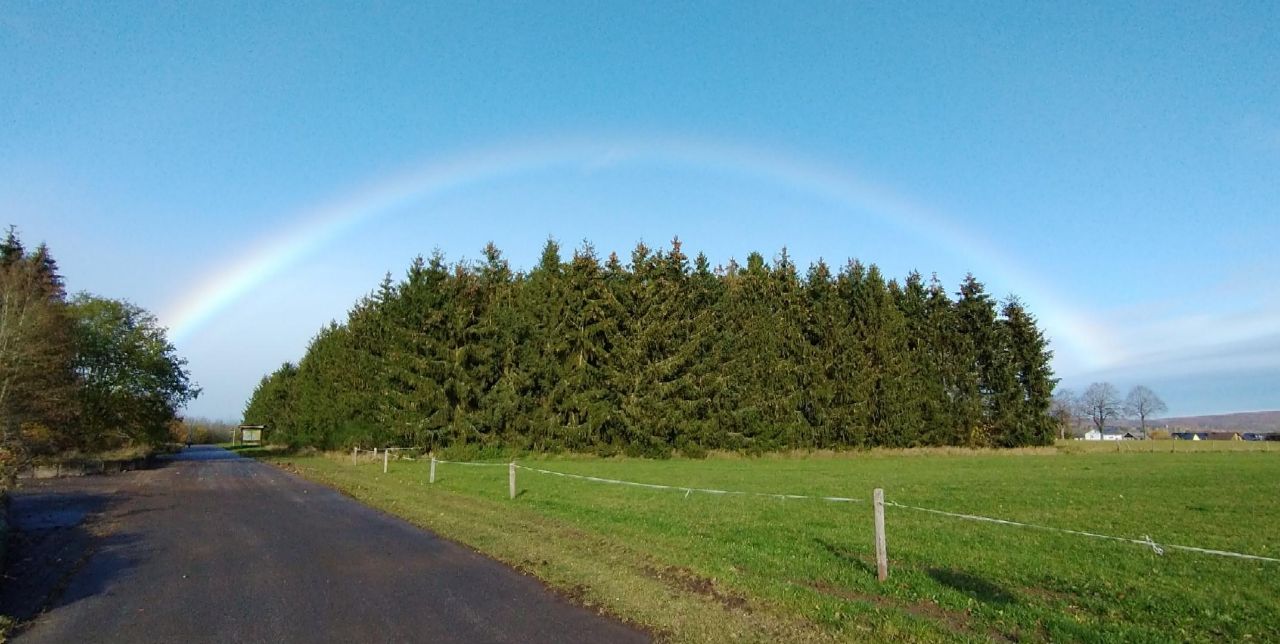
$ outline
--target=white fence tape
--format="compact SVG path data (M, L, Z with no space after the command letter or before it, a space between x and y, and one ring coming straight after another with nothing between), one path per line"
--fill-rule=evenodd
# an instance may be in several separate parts
M964 514L902 504L886 500L884 505L967 520L1013 526L1082 536L1099 539L1130 543L1149 547L1157 554L1163 555L1165 548L1212 555L1280 563L1280 558L1275 558L1257 555L1182 545L1157 543L1149 536L1144 535L1142 539L1136 539L1062 528L1032 524L978 515Z
M453 461L445 460L437 458L435 459L437 463L441 463L467 466L490 467L509 467L509 463L495 463L475 462Z
M1151 548L1156 554L1163 555L1166 549L1171 549L1225 557L1280 563L1280 558L1174 544L1157 543L1148 535L1136 539L1027 523L978 515L966 514L908 505L886 500L883 505L966 520L1012 526L1134 544ZM660 490L684 491L686 499L693 492L715 495L734 495L782 499L813 500L832 502L864 502L864 499L844 497L754 492L728 490L648 483L574 474L526 466L516 463L517 468L537 473L593 482ZM488 467L509 467L510 463L495 463L437 460L436 462L456 465Z
M543 474L601 483L665 490L684 491L686 497L694 492L717 495L728 495L751 496L784 499L808 499L835 502L862 502L862 499L842 497L753 492L700 488L684 486L655 484L579 475L525 466L517 464L517 468Z

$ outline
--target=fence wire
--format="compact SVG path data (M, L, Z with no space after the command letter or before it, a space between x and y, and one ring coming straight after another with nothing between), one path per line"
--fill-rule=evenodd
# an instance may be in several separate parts
M681 491L685 492L686 497L694 492L715 495L726 495L749 496L784 499L802 499L819 500L833 502L862 502L862 499L844 497L754 492L705 488L675 485L664 485L573 474L525 466L517 464L516 468L538 473L601 483L655 489Z
M885 506L965 520L1017 527L1139 545L1150 549L1158 555L1163 555L1167 549L1217 556L1280 563L1280 558L1208 548L1155 542L1148 534L1139 539L1028 523L979 515L952 512L889 501L884 501ZM540 474L606 484L652 489L684 492L686 498L693 493L784 499L863 503L866 499L847 497L755 492L648 483L575 474L527 466L515 463L515 468ZM487 463L436 459L436 463L443 463L466 466L509 467L513 463Z
M1053 527L978 515L958 513L903 504L886 500L884 505L893 507L972 521L1019 527L1044 531L1068 534L1098 539L1135 544L1151 548L1157 555L1163 555L1166 549L1171 549L1212 555L1280 563L1280 559L1258 555L1182 545L1155 542L1149 535L1145 535L1140 539L1136 539L1070 529Z

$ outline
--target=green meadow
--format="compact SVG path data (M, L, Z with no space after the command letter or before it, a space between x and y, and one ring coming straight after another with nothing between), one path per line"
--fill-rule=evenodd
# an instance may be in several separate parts
M508 468L438 464L436 483L428 483L428 461L396 459L384 475L381 458L353 465L351 455L269 456L276 463L519 568L580 603L639 625L668 641L1274 641L1280 638L1280 563L1200 554L1034 529L958 519L891 506L886 509L890 576L883 584L875 578L871 493L880 486L890 502L1130 538L1280 558L1280 453L1261 446L1193 446L1173 452L1148 445L977 452L949 450L657 460L572 457L519 459L529 467L647 483L767 493L855 497L865 502L847 503L649 489L584 481L518 470L516 499L508 499Z

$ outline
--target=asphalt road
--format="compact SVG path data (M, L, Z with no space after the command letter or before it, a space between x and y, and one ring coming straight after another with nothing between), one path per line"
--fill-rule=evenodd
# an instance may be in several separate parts
M48 607L17 634L17 642L428 642L647 642L648 635L569 603L535 581L483 556L284 471L211 447L193 447L156 469L106 476L29 482L14 495L12 514L27 536L18 549L19 561L9 567L2 599L8 612L35 611L45 601Z

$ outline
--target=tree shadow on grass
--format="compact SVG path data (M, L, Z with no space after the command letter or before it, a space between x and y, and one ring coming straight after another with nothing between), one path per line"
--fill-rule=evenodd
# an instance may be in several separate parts
M925 572L934 580L943 585L966 594L982 602L1007 605L1016 603L1017 599L1010 593L1000 586L975 575L954 569L930 568Z
M831 555L845 563L861 569L869 575L875 575L877 571L873 563L862 558L856 553L840 547L825 540L820 538L814 538L814 542Z

